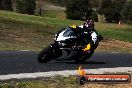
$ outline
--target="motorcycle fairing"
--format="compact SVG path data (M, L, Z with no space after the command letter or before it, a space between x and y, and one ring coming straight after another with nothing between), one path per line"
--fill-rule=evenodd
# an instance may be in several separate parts
M61 31L56 39L56 41L59 41L57 42L62 41L63 41L67 39L73 38L77 38L73 31L69 28L66 29Z

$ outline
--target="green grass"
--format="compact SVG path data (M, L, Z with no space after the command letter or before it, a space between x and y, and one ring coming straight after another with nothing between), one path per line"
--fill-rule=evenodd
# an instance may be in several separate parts
M46 17L55 18L62 19L66 19L65 11L63 10L46 10L43 12L43 16Z
M96 28L100 34L106 38L116 39L119 40L123 41L132 42L132 25L127 25L123 24L119 25L119 24L105 23L96 23Z
M52 42L52 40L54 33L55 33L62 28L65 27L75 24L75 25L79 25L82 24L82 21L74 20L61 19L52 17L44 17L29 15L17 13L4 11L0 11L0 50L41 50L42 48L47 46L48 44ZM114 24L100 23L96 23L96 28L98 32L102 34L104 38L112 38L124 41L132 42L132 26L130 25L122 25Z
M110 29L106 30L102 30L98 32L102 34L103 37L104 35L106 39L107 38L118 39L119 40L132 42L132 31L121 30Z
M72 77L67 77L55 76L57 77L49 78L42 78L38 80L39 79L33 80L23 80L13 81L3 82L1 85L0 83L0 88L79 88L79 86L76 82L76 77L70 76Z
M24 14L14 13L12 12L0 11L0 45L0 50L22 50L20 49L29 50L40 50L44 47L48 45L52 40L54 33L56 33L59 29L67 26L73 24L80 24L80 21L61 20L54 18L44 17L29 15L31 16Z
M0 11L0 18L7 19L10 21L17 21L29 23L37 24L47 26L56 27L54 28L59 27L65 27L73 23L75 23L79 24L80 22L81 21L76 21L66 20L64 19L62 20L54 18L47 17L43 17L30 15L16 13L3 11Z

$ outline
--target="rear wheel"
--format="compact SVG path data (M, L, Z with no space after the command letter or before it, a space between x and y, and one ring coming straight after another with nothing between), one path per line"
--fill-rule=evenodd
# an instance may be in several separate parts
M52 61L53 56L52 51L52 47L48 46L50 47L47 47L40 52L38 56L38 58L37 58L39 63L46 63L50 61L51 59Z
M86 58L85 58L81 56L79 58L78 56L75 60L76 63L81 63L85 62Z
M94 51L90 53L87 55L83 55L82 57L82 55L77 57L75 60L76 63L83 63L93 55Z

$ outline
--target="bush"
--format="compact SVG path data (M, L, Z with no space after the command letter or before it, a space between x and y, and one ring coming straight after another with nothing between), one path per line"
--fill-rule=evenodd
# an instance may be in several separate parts
M36 5L35 0L16 0L16 8L17 12L21 12L20 13L33 15L35 13Z
M68 11L67 14L67 18L69 19L78 20L79 19L80 21L81 17L81 13L78 11Z

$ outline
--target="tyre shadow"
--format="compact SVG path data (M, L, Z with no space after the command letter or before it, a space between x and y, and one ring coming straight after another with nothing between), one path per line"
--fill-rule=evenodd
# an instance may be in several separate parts
M56 61L56 63L60 63L71 64L99 64L97 65L102 64L107 64L105 62L93 61L86 61L82 63L77 63L74 61Z

